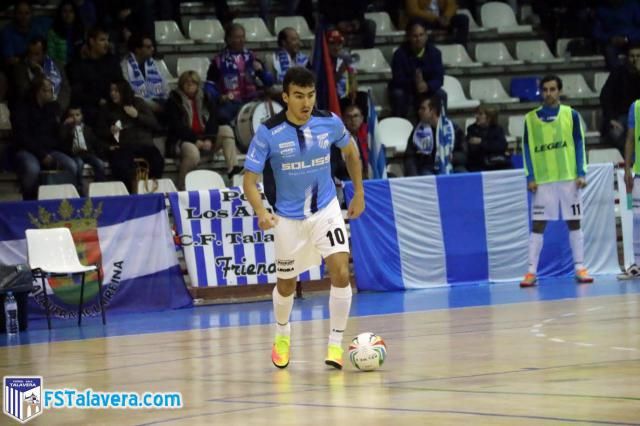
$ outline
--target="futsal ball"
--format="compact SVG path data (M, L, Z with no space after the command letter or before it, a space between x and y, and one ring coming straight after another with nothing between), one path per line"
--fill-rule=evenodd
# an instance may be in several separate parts
M349 357L353 365L360 370L365 371L370 371L378 369L384 362L387 352L386 346L382 338L374 333L368 332L360 334L353 339L349 347Z

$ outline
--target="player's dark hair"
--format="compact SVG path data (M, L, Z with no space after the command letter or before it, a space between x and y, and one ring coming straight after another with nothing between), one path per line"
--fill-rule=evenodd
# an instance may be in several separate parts
M545 83L552 81L556 81L558 88L559 92L562 88L563 87L561 78L557 75L553 74L550 74L543 77L540 82L540 90L542 90Z
M285 75L283 82L283 89L284 93L288 93L289 85L294 84L300 87L315 87L315 77L313 73L309 70L303 67L296 66L288 69Z

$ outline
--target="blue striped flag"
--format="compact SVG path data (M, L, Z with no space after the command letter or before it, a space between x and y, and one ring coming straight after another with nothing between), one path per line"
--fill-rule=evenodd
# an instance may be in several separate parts
M381 144L377 135L378 119L371 93L369 90L368 97L368 118L367 122L368 132L369 161L372 171L372 179L387 179L386 165L385 146Z

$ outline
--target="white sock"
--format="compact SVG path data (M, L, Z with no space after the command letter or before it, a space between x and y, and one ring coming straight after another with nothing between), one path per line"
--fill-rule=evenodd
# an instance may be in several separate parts
M637 212L634 207L633 218L633 242L634 262L636 265L640 265L640 208Z
M543 245L543 233L534 233L533 231L530 235L529 250L529 267L528 272L536 275L540 255Z
M274 314L276 321L276 334L284 336L290 336L290 325L289 320L293 305L294 299L294 293L286 297L280 294L276 286L273 291L273 298Z
M330 320L330 325L329 344L341 345L349 314L352 297L352 290L351 290L350 284L343 288L331 285L329 302Z
M584 268L584 239L582 229L574 230L569 232L570 245L572 250L573 257L575 270L577 271Z

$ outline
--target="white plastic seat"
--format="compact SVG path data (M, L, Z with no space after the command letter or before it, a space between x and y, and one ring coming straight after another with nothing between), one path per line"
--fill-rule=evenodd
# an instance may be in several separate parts
M514 59L508 50L505 44L501 42L491 42L489 43L477 43L475 49L475 56L477 61L491 65L514 65L523 64L523 61Z
M481 17L482 25L485 27L497 30L499 34L516 33L528 33L532 32L532 25L519 25L517 21L513 10L509 4L498 2L488 2L481 6Z
M408 139L413 129L413 124L407 119L399 117L390 117L380 120L377 129L377 136L381 144L385 145L386 148L393 148L396 153L404 153Z
M458 9L457 13L460 14L467 16L469 21L469 31L472 32L481 32L490 31L490 29L478 25L470 11L471 10L465 9Z
M596 163L612 163L615 165L617 165L624 162L624 158L622 156L620 152L617 148L605 148L601 149L590 149L588 152L588 162L593 164Z
M142 180L138 181L137 194L157 193L164 193L177 192L177 188L172 180L168 178L162 178L160 179L148 179L146 182Z
M221 175L213 170L193 170L188 173L185 178L185 190L190 191L217 189L225 188L226 185Z
M565 61L561 58L556 58L552 53L545 42L541 40L529 40L525 41L518 41L516 44L516 56L519 60L523 60L530 63L559 63Z
M161 76L166 80L168 84L176 84L178 79L174 76L173 76L168 67L164 59L156 59L155 62L158 70Z
M89 186L89 197L115 196L130 195L126 187L123 182L119 181L109 181L105 182L92 182Z
M211 61L208 57L179 57L177 61L177 69L178 77L186 71L192 70L197 72L203 82L206 79L207 74Z
M54 185L40 185L38 188L38 200L68 199L71 198L80 198L77 190L75 186L71 184L58 184Z
M563 83L563 88L562 90L563 94L570 98L588 98L597 97L598 95L589 87L582 74L568 74L564 75L559 75Z
M472 99L476 99L488 103L512 103L519 102L519 98L510 97L503 87L500 81L496 78L490 78L486 79L473 79L470 83L470 94Z
M245 37L247 42L270 42L277 39L273 36L262 19L258 17L248 17L246 18L237 18L233 20L233 22L241 25L245 28Z
M301 16L277 16L274 21L274 29L276 36L281 30L285 28L290 27L296 30L301 39L305 39L309 40L314 38L314 35L311 31L308 25L306 20Z
M594 86L595 92L599 94L601 91L609 76L609 72L598 72L594 73Z
M405 31L397 30L393 24L387 12L369 12L365 14L365 18L374 21L376 25L376 35L390 36L394 36L403 35Z
M351 51L352 54L359 55L359 59L356 64L358 71L365 73L391 73L391 67L384 57L380 49L376 48L372 48L370 49L355 49Z
M464 93L461 83L459 82L457 78L451 76L445 75L444 78L443 90L447 93L447 102L449 110L471 108L477 107L481 102L477 100L468 99Z
M568 45L575 38L559 38L556 42L556 51L558 57L569 57L571 61L577 62L580 61L585 61L604 60L604 55L597 55L575 56L571 56L569 52L567 51Z
M85 272L98 271L98 279L99 297L103 326L106 322L102 296L102 275L99 266L95 265L86 266L80 263L76 247L70 230L65 227L60 228L38 229L29 229L25 230L27 245L27 258L35 278L41 278L43 294L45 298L46 313L48 328L51 329L48 297L46 287L45 279L54 274L70 275L77 274L82 274L78 312L78 325L81 325L85 277Z
M155 21L154 25L155 27L155 39L158 44L178 45L185 44L193 44L193 40L190 40L184 37L176 22L172 20L168 20L164 21Z
M194 19L189 22L189 38L197 42L204 43L223 43L225 32L219 20L211 18L209 19Z
M452 45L439 45L438 48L441 51L442 55L443 64L446 66L457 67L479 67L483 65L481 63L472 61L465 48L465 47L460 44L454 44Z
M475 117L469 117L465 119L464 129L463 129L465 133L466 134L468 127L476 122L476 121Z
M516 115L514 116L509 116L508 121L508 134L511 136L520 140L522 140L524 136L525 120L525 115Z

